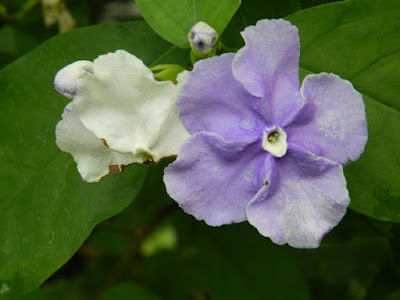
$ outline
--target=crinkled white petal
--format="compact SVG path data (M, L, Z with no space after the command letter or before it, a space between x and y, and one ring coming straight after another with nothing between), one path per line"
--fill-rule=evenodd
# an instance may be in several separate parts
M108 148L103 141L98 138L84 126L80 120L72 102L66 108L62 116L63 119L57 124L56 131L56 142L58 147L63 151L71 153L78 166L78 170L84 180L91 182L99 181L103 177L113 171L121 171L124 166L133 163L133 158L131 154L125 154L119 153Z
M57 72L55 77L54 82L55 89L69 99L73 99L76 93L77 89L77 80L79 76L83 73L87 72L91 73L93 70L93 63L90 61L81 60L83 61L77 61L68 65Z
M82 73L77 80L77 90L74 100L74 105L84 126L98 138L105 140L111 149L121 153L131 153L134 163L156 162L162 158L177 155L182 144L190 135L179 119L176 103L179 87L169 81L156 81L151 71L136 57L123 50L119 50L114 53L99 56L93 63L93 73Z

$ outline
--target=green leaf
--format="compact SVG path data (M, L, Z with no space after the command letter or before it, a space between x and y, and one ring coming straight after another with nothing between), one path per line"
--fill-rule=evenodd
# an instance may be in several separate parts
M56 299L59 300L83 300L87 299L85 288L88 286L83 275L81 271L78 276L70 278L61 278L49 281L43 284L40 288L34 291L39 291L41 295L43 295L46 300ZM14 300L20 300L19 298Z
M339 224L330 232L324 237L322 241L321 248L328 247L336 247L355 240L361 238L381 238L383 239L392 237L391 230L393 223L380 221L355 212L351 210L349 210Z
M300 10L300 1L298 0L263 1L255 0L242 0L242 3L224 32L222 36L223 44L229 48L234 49L238 49L244 45L243 39L239 33L244 30L244 28L250 25L255 25L258 20L270 18L277 18L282 17Z
M103 228L99 225L89 238L86 244L91 248L89 249L95 249L95 251L103 254L121 256L126 251L128 247L128 243L123 235L119 232L114 231Z
M389 243L386 239L376 237L363 238L355 238L349 242L311 250L304 250L292 248L288 249L292 257L297 259L306 280L312 288L313 296L314 299L386 299L382 294L376 298L367 294L368 290L375 287L377 281L382 279L387 280L392 276L387 276L390 271L388 271L391 264L391 257L392 255Z
M15 26L6 25L0 28L0 39L2 42L0 45L0 68L2 67L14 59L28 52L34 48L39 45L37 38L31 35Z
M113 287L105 293L101 299L104 300L123 300L127 299L154 300L160 300L160 298L152 294L141 287L133 283L129 282L124 282L126 283L121 283Z
M157 33L166 40L182 48L189 48L188 35L189 31L197 22L201 21L205 22L216 30L220 36L223 31L240 5L241 0L183 0L135 0L140 11L147 22L152 28Z
M292 260L285 253L280 246L276 246L262 236L252 227L247 223L227 227L202 229L206 234L200 242L201 259L206 269L205 275L211 270L215 271L206 277L206 282L213 299L308 299L309 295L301 274ZM221 283L224 287L233 284L229 291L220 288ZM290 289L286 288L290 281Z
M0 4L0 17L3 17L7 15L7 8L2 4Z
M163 80L166 81L171 81L175 82L177 78L177 75L187 69L179 65L175 65L167 64L169 65L163 64L165 65L158 65L152 68L151 67L151 71L156 74L154 74L154 78L161 81Z
M39 285L69 259L87 237L97 223L120 212L133 200L140 189L148 167L138 165L130 167L123 174L112 174L99 183L91 184L83 182L77 171L75 163L70 155L62 152L56 147L54 131L62 111L68 100L54 91L53 80L57 71L69 63L82 59L92 60L101 54L122 48L140 57L148 65L162 63L177 63L184 65L189 63L188 53L182 51L162 40L145 23L128 23L103 25L80 29L67 34L58 36L45 43L29 54L17 60L0 71L0 125L2 133L0 149L0 183L0 296L29 291Z
M300 66L308 73L331 72L351 81L357 90L363 94L366 106L369 132L369 140L364 153L359 160L345 168L345 172L352 201L350 207L360 213L385 221L400 222L400 83L400 37L399 33L400 23L400 2L396 0L381 0L371 1L355 0L329 4L302 11L286 18L299 27L301 46Z
M237 224L216 228L210 227L181 212L175 219L180 248L173 252L159 253L145 261L142 267L144 273L143 277L148 281L149 287L166 299L182 300L187 299L239 300L248 299L309 299L309 294L300 272L294 262L282 247L273 244L267 239L261 236L256 230L247 223Z
M139 194L133 202L117 217L102 223L101 226L107 229L116 231L129 232L136 230L142 231L150 225L154 227L155 218L158 222L163 218L165 213L170 213L170 209L174 210L176 203L168 196L163 180L163 176L164 168L174 159L165 159L150 168L144 184Z
M301 8L304 9L309 8L313 6L316 6L329 3L331 2L344 1L342 0L300 0Z
M11 299L14 300L46 300L46 299L42 292L38 289L34 291L19 297Z
M387 299L388 300L400 300L400 290L397 290L396 292L390 295Z
M141 246L141 252L143 256L148 257L157 253L164 250L172 250L176 248L177 242L177 236L175 228L168 224L163 224L165 225L159 227L146 238L143 242Z

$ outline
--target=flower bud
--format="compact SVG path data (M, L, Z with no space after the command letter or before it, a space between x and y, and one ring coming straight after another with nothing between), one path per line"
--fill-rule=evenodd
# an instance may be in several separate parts
M77 61L65 67L58 72L55 77L54 83L55 89L66 97L72 100L76 94L77 88L77 81L79 76L84 72L93 73L93 63L89 61L81 60L83 61Z
M214 46L218 39L218 33L210 26L206 23L201 21L194 25L189 32L188 36L191 48L196 52L204 56L208 54L212 51L213 46Z

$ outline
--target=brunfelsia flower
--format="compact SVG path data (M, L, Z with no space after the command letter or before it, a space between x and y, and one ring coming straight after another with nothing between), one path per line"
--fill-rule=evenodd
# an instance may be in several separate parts
M164 178L168 193L188 213L210 225L215 226L248 220L262 234L278 244L287 244L300 248L317 248L323 236L342 219L350 201L342 166L359 158L367 140L367 126L364 106L361 95L355 90L350 82L332 74L307 75L300 88L299 81L299 38L297 28L286 21L281 20L261 20L254 26L247 27L242 34L246 44L237 54L230 53L198 62L192 72L185 74L186 78L177 103L182 121L192 135L184 144L176 161L166 168Z
M137 163L154 163L165 157L176 156L183 142L190 135L179 119L176 104L177 95L179 87L169 81L156 81L151 71L136 57L123 50L100 56L92 62L86 61L79 61L69 65L58 72L54 82L56 90L72 100L65 108L62 117L56 128L57 145L61 150L71 153L78 165L78 169L83 179L90 182L97 181L111 172L119 172L127 165Z

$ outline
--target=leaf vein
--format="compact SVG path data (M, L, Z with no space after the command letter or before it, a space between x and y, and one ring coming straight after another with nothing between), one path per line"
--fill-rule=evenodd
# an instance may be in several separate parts
M382 60L395 54L400 53L400 49L398 49L388 54L378 58L368 64L359 70L359 71L349 78L349 79L353 79L369 68L378 63Z
M306 46L302 48L302 51L305 51L315 44L317 44L318 41L325 36L339 28L346 26L350 24L356 23L362 21L364 21L364 19L358 19L354 21L350 21L346 23L338 24L334 25L332 28L327 31L324 32L319 35L318 35Z
M176 47L178 46L171 46L171 48L170 48L162 54L151 63L149 65L150 68L154 66L160 61L173 51L178 48Z

